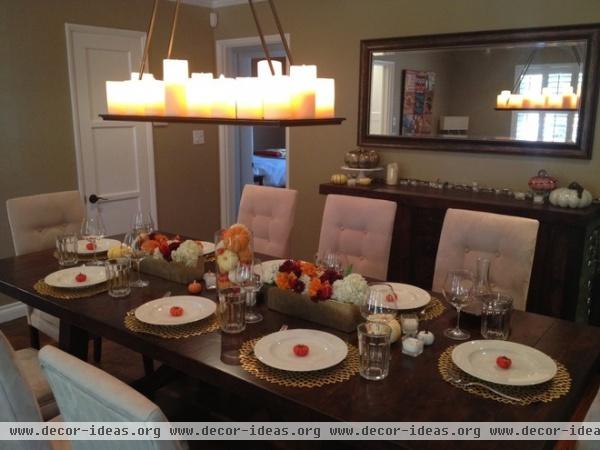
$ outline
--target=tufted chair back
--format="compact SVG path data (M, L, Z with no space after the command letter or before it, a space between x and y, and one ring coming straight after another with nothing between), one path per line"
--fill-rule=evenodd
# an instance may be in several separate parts
M333 252L343 255L352 266L354 271L366 276L382 280L387 280L388 261L397 206L395 202L351 196L333 195L328 194L323 215L319 246L319 254L323 255L326 251Z
M482 257L490 259L490 283L492 287L513 297L514 309L525 310L539 224L538 220L468 210L448 209L445 218L440 239L436 260L432 291L441 292L447 271L465 268L471 270L475 274L477 258Z
M55 247L55 239L57 235L67 232L78 232L84 215L84 206L78 191L68 191L15 198L7 200L6 206L16 255L21 255Z
M84 206L78 191L67 191L8 199L6 203L8 218L12 235L15 254L20 255L30 253L55 247L55 239L57 235L67 232L72 233L79 232L84 213ZM59 339L59 320L55 317L36 309L27 307L27 318L29 325L42 332L56 341Z
M247 226L253 232L254 248L256 252L280 258L290 258L290 237L293 226L297 200L297 190L278 188L248 184L243 189L238 216L238 222Z
M87 363L52 346L45 346L39 353L40 362L55 395L64 421L97 422L167 422L166 417L158 406L126 384L103 371ZM71 441L71 445L74 450L103 450L107 448L118 450L178 450L182 448L179 442L162 440L150 441L112 441L109 447L105 441L97 440L95 441Z

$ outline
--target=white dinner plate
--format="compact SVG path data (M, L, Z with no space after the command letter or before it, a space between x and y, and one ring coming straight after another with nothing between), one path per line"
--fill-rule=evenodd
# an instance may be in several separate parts
M381 286L381 289L385 289L388 285L392 287L393 291L397 295L397 299L393 302L386 303L386 308L400 310L410 310L424 307L431 301L431 297L428 292L415 286L399 283L386 282L385 284L376 284L371 287L376 287Z
M554 377L557 371L556 363L547 355L529 346L501 340L474 340L459 345L452 351L452 360L463 371L482 380L503 385L520 386L534 385L546 382ZM498 356L506 356L513 361L509 369L502 369L495 363Z
M202 245L203 250L202 251L203 255L206 255L214 252L215 250L215 244L212 242L204 241L200 241Z
M198 321L210 316L216 311L216 303L209 299L204 297L188 296L184 295L182 296L173 296L162 298L148 302L142 305L135 310L135 317L142 322L154 325L179 325ZM178 306L183 308L183 314L180 316L172 316L169 309L174 306Z
M44 282L50 286L60 288L80 288L87 287L99 284L107 280L105 268L102 266L84 266L72 267L54 272L46 276ZM85 281L81 282L76 281L76 276L80 273L85 274L87 278Z
M101 239L96 242L97 247L95 253L100 253L107 252L109 248L113 247L117 247L121 245L120 241L114 239L104 238L106 239ZM84 255L90 255L94 253L94 250L90 250L86 248L86 247L89 242L86 240L78 240L78 246L77 253Z
M275 332L264 337L255 344L254 351L255 356L263 363L271 367L283 370L299 372L320 370L334 366L345 359L348 351L347 344L337 336L322 331L306 329L294 329ZM309 353L305 356L298 356L294 354L293 347L298 344L303 344L309 346Z

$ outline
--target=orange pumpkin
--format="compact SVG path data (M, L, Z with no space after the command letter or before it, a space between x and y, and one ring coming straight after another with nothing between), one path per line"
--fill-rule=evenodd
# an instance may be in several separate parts
M160 246L159 242L155 240L147 240L142 243L141 248L144 252L151 253L157 248Z

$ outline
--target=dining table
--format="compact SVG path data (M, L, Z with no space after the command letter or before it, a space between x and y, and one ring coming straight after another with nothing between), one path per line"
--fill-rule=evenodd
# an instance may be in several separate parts
M420 328L434 332L435 340L418 358L402 354L401 342L392 345L389 375L381 381L369 381L356 374L346 381L313 388L283 386L258 378L245 370L240 364L239 351L244 342L278 331L285 324L291 329L315 329L329 332L356 346L356 333L344 333L269 309L263 301L256 306L265 318L261 322L247 325L246 330L238 334L225 334L219 331L181 339L168 339L130 331L123 322L127 312L170 291L172 295L187 294L187 286L146 274L149 287L134 289L126 298L112 298L106 292L87 298L64 300L41 295L33 287L36 282L59 268L52 249L0 260L0 292L60 318L60 349L86 359L89 334L108 339L161 363L198 381L268 407L280 421L323 422L547 422L569 421L598 371L600 360L600 329L555 318L521 311L513 311L509 340L538 349L563 364L569 372L572 382L568 394L546 403L541 402L523 406L511 405L473 395L445 382L438 369L439 356L450 346L458 344L444 336L443 330L455 324L457 312L447 303L444 313L435 319L420 322ZM393 448L426 449L430 448L499 449L507 447L506 441L450 441L443 443L432 441L371 441L354 442L361 448ZM552 441L520 441L510 442L510 449L532 449L553 448ZM462 320L461 325L470 331L473 339L481 339L478 319ZM216 300L216 292L208 290L201 295Z

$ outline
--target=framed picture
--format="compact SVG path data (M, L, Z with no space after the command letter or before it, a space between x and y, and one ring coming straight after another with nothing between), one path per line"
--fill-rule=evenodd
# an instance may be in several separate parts
M403 70L403 85L401 104L402 117L401 115L402 130L401 135L422 135L432 134L433 130L433 116L432 111L435 80L435 72L410 70Z

